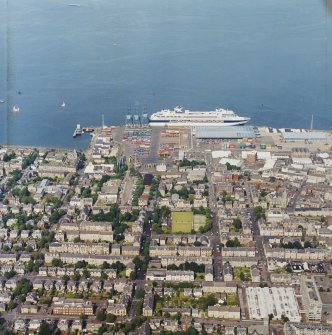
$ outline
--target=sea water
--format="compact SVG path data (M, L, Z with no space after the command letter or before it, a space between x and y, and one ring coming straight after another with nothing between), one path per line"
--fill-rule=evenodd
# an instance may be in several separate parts
M103 114L106 125L123 125L127 113L155 112L160 109L180 105L192 110L209 110L219 107L232 109L240 115L252 117L251 124L278 127L309 127L312 113L314 117L314 127L320 129L332 129L332 17L330 0L160 0L76 0L77 6L67 6L71 1L57 0L22 0L10 1L0 0L0 99L7 102L0 105L0 143L58 147L84 148L90 139L88 135L73 139L72 134L77 122L83 126L101 125ZM21 112L13 113L12 106L19 106Z

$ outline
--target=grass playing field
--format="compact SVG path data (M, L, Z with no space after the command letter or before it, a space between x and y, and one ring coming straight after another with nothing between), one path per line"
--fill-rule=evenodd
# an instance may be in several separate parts
M191 212L172 212L171 218L172 222L172 233L181 233L179 232L186 233L190 233L193 227L193 213Z
M199 228L205 226L206 222L206 217L205 215L197 214L195 216L194 214L193 223L193 229L194 227L195 231L199 231Z

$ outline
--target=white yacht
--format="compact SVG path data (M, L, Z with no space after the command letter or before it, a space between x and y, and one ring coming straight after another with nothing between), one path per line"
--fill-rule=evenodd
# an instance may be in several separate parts
M195 111L185 110L181 107L175 107L173 110L167 109L162 110L151 115L149 119L149 125L152 127L163 127L167 126L172 127L176 126L183 127L210 126L234 126L243 125L247 123L251 118L238 116L234 111L218 108L213 111Z
M65 107L65 103L64 100L60 106L64 108Z
M21 109L17 106L13 106L12 111L13 112L19 112L20 110Z

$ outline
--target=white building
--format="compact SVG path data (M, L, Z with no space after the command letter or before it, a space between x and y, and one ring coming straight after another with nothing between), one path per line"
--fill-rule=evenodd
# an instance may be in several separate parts
M282 315L284 315L289 318L290 321L296 322L300 322L301 318L298 305L296 298L294 289L290 287L266 287L262 288L258 287L248 287L246 290L246 294L248 302L249 314L250 319L260 320L261 319L265 319L269 317L269 314L273 314L274 318L280 320Z
M318 288L315 281L313 277L301 276L300 286L301 292L304 308L305 311L309 320L313 320L320 321L322 314L322 303Z

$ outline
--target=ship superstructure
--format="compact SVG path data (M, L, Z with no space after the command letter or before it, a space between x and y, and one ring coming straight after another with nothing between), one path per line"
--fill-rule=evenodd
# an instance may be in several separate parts
M233 112L235 111L218 108L213 111L194 111L186 110L181 107L175 107L173 110L167 109L162 110L155 113L150 116L149 121L150 126L155 127L163 127L167 126L172 127L176 126L183 127L210 126L232 126L243 125L247 123L251 118L239 116Z

